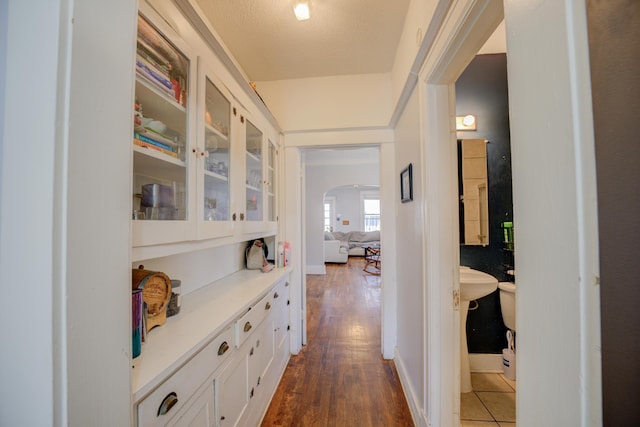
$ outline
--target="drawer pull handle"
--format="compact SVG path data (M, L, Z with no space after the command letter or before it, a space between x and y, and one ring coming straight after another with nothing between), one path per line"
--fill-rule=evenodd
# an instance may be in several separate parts
M250 394L250 398L253 398L254 396L254 388L252 387Z
M226 353L229 349L230 348L227 342L225 340L220 346L218 351L218 355L221 356Z
M274 297L274 299L279 298L279 296L278 292L275 292Z
M269 310L271 307L271 306L270 302L267 302L265 306L265 310Z
M251 357L254 353L254 348L253 346L250 350L249 356L250 355Z
M171 392L164 398L161 404L158 409L157 416L159 416L167 414L178 401L177 395L175 392Z
M252 326L250 322L249 321L245 323L244 328L244 332L247 332L251 330L252 328Z

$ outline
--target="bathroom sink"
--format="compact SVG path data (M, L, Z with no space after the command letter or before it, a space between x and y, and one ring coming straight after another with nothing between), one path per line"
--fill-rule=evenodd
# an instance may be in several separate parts
M481 298L495 291L498 286L498 280L494 277L486 273L466 267L460 267L460 293L462 301L469 301Z
M461 393L467 393L473 391L471 380L466 329L466 325L467 317L470 301L481 298L495 291L498 287L498 281L495 277L477 270L466 267L460 266L459 272L461 301L460 306L460 389Z

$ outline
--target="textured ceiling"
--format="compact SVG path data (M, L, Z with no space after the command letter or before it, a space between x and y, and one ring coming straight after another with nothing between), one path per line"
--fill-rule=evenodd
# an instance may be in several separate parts
M311 20L297 21L293 13L293 0L195 0L249 78L254 81L266 81L325 76L390 72L407 10L409 0L311 0Z

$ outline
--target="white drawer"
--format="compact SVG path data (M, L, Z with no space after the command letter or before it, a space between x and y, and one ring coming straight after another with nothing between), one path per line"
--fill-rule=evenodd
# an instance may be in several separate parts
M211 375L233 351L232 343L233 337L233 330L230 325L181 368L173 374L148 396L138 404L137 409L138 427L149 427L164 426L189 400L200 387L209 379Z
M289 297L289 285L288 280L284 279L275 285L271 292L272 301L274 305L280 306L286 304Z
M255 304L251 306L249 310L240 318L235 322L236 338L236 346L240 347L245 340L250 336L265 318L269 315L272 310L273 303L271 291L264 296Z
M212 372L216 370L229 356L234 350L233 346L234 340L234 333L232 324L229 324L224 331L223 331L208 345L215 349L215 355L212 361Z

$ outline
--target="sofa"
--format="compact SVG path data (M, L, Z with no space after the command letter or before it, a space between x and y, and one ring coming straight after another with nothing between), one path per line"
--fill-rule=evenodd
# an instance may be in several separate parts
M325 263L346 263L349 256L364 256L364 246L375 244L380 244L380 231L362 232L363 231L340 232L331 232L325 231L324 236L324 259Z

